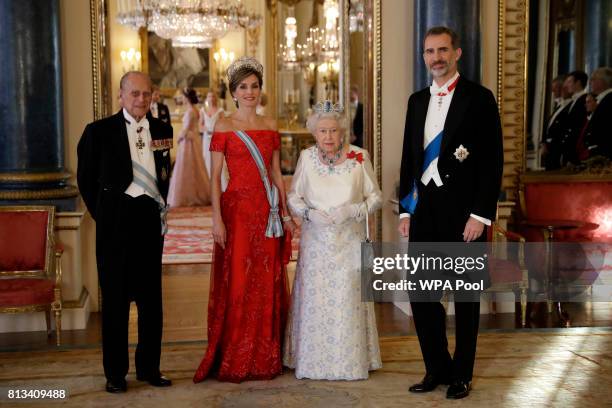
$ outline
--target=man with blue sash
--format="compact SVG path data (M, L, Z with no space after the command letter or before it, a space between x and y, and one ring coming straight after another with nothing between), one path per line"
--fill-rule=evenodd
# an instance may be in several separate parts
M78 145L78 159L77 180L82 197L92 217L96 222L96 253L99 281L102 297L102 338L104 372L107 380L106 389L110 393L124 392L128 389L125 377L129 369L128 330L130 303L135 300L138 311L138 343L135 359L137 379L155 386L169 386L172 382L161 375L159 370L162 332L161 264L164 236L166 229L165 219L172 141L172 126L147 114L151 103L151 79L141 72L129 72L122 77L120 85L120 97L123 109L114 115L88 124Z
M400 214L399 233L413 242L471 242L485 240L484 227L495 219L497 199L500 191L503 166L503 149L500 119L494 96L489 90L460 76L456 68L461 54L456 33L445 27L434 27L425 34L423 58L433 78L433 85L411 95L407 110L400 178ZM420 393L432 391L440 384L450 384L446 398L455 399L466 397L470 391L476 348L479 318L479 301L455 302L456 334L456 348L453 358L449 355L446 334L445 311L439 300L438 294L430 293L433 298L428 301L411 300L412 312L426 368L426 374L423 381L410 387L411 392Z

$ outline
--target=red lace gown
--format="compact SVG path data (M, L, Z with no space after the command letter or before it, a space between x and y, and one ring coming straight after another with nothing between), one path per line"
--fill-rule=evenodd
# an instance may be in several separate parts
M257 166L243 142L232 132L214 132L209 150L224 153L228 167L230 178L229 185L221 197L221 209L227 237L225 251L217 243L214 248L208 312L208 349L193 378L193 382L199 382L210 376L214 376L221 381L239 382L249 380L269 380L282 372L281 347L289 300L286 273L283 260L282 239L264 237L270 208ZM258 147L269 169L274 151L280 148L280 139L277 131L265 130L246 131Z

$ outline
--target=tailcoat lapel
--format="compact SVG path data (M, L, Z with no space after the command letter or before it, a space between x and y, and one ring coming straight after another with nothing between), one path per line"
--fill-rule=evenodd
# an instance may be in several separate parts
M440 150L440 157L444 153L445 149L453 138L461 122L464 118L471 96L471 94L467 91L466 84L461 75L454 92L444 126L444 130Z

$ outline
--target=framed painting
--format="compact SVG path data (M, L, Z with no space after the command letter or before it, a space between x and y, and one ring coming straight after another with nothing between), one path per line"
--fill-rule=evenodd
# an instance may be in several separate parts
M164 96L171 96L179 89L186 87L196 88L200 91L210 87L210 70L211 66L210 55L210 49L172 47L172 41L160 37L156 34L143 29L140 33L143 59L142 64L143 71L148 72L152 79L154 84L160 87Z

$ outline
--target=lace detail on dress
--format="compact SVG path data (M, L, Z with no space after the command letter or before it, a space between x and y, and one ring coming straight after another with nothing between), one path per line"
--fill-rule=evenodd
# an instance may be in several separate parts
M319 158L318 151L316 146L313 146L308 149L310 157L313 163L314 167L318 174L323 176L328 175L336 175L347 174L351 172L358 164L357 160L351 159L347 159L339 165L335 166L327 166L323 164Z
M221 197L221 211L227 234L225 250L215 244L211 277L208 317L208 348L193 379L196 383L210 376L216 376L219 380L235 382L272 379L282 372L281 355L282 338L288 306L288 297L286 273L282 260L281 240L277 238L266 238L265 233L269 212L269 206L263 185L254 161L243 142L231 132L215 132L211 144L211 150L224 152L230 174L230 184ZM278 132L260 130L247 132L257 145L268 168L271 162Z

